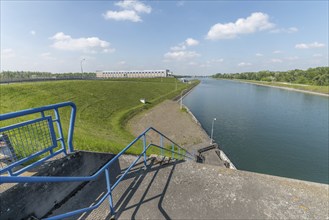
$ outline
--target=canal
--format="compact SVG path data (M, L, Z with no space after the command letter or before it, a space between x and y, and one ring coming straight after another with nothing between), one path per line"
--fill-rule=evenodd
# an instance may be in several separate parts
M320 96L274 88L226 80L202 79L201 83L182 101L192 111L209 135L211 131L211 126L213 118L217 119L214 124L214 138L238 169L322 183L329 183L328 176L329 165L328 156L328 114L329 98Z

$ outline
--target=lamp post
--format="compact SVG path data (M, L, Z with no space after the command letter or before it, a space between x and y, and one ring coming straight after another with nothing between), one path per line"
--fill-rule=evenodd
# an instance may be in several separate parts
M213 135L214 125L214 121L216 121L216 118L213 118L212 123L211 137L210 144L213 144Z
M80 62L81 69L81 73L83 73L83 67L82 64L84 60L85 62L85 58L83 58Z
M182 91L180 97L181 95L180 104L180 109L182 109L182 103L183 97L182 96L184 91L188 90L186 89Z

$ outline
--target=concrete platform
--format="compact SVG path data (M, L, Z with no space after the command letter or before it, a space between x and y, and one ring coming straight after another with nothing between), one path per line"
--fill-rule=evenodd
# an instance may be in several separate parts
M215 166L183 161L164 161L160 163L153 159L148 159L148 165L145 170L143 163L136 165L114 191L113 196L117 219L329 219L328 205L328 185L290 179L230 169ZM84 208L96 203L105 192L106 186L104 176L94 181L89 182L59 206L53 208L46 216L50 216L80 208ZM106 199L97 210L77 216L71 219L111 219L108 202ZM125 155L111 171L111 182L118 178L136 157ZM34 203L39 202L31 199L29 202Z
M283 219L328 219L328 185L314 183L278 177L235 170L192 162L178 161L168 161L160 165L153 160L149 160L149 164L145 171L142 164L138 165L118 187L114 190L113 195L117 219ZM95 202L91 198L96 199L105 192L106 187L104 178L89 184L70 201L57 212L83 206L87 206ZM110 219L108 200L104 202L98 209L76 218L82 219ZM133 161L135 157L126 155L120 162L120 167ZM86 199L91 201L82 204Z

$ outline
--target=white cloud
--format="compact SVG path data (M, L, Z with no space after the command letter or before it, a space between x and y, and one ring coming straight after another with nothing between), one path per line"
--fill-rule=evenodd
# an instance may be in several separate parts
M282 54L283 52L284 51L276 50L272 52L275 54Z
M199 64L196 62L192 61L188 63L188 65L193 66L197 66Z
M3 49L1 52L1 58L6 59L15 57L16 55L13 49L9 48L5 48L7 49Z
M151 13L152 9L150 6L146 5L143 3L136 0L126 0L118 2L114 5L116 5L124 9L130 9L135 11L139 13L147 13L147 14Z
M298 60L300 58L297 56L290 56L292 57L287 57L284 59L292 61L294 60Z
M91 53L95 53L102 52L106 53L108 52L112 52L115 50L112 48L110 48L110 43L106 41L102 40L101 41L98 37L80 38L72 38L71 36L67 35L66 35L62 32L58 32L53 37L49 38L55 42L51 45L51 46L56 49L62 50L75 51L81 51Z
M170 51L172 52L168 52L163 56L167 59L172 60L182 61L180 60L186 60L192 58L198 57L201 55L194 51Z
M240 18L234 23L226 23L224 24L218 23L212 26L208 32L206 39L214 40L223 39L229 39L234 38L241 34L248 34L273 28L275 26L274 24L269 22L269 17L268 15L261 12L254 12L256 13L252 13L249 17L245 18Z
M199 43L200 42L192 38L188 38L183 42L181 43L176 46L170 48L171 50L176 51L186 50L188 48L186 47L195 46L199 44Z
M189 46L195 46L199 44L199 41L196 40L192 38L189 38L185 40L186 45Z
M222 58L218 59L213 59L206 61L207 64L220 63L224 62L224 59Z
M171 60L182 61L180 60L185 60L200 56L201 55L194 51L188 51L187 48L193 46L195 46L199 44L199 41L196 40L192 38L187 38L185 41L177 45L170 48L171 51L167 52L164 56L165 57L165 61L168 62Z
M46 60L56 60L56 58L52 57L51 53L47 52L40 54L41 58L45 59Z
M177 46L171 47L170 49L174 51L178 51L185 50L186 49L186 45L183 43L181 44L180 44Z
M119 11L115 11L109 10L102 16L107 20L111 20L110 19L118 21L126 21L124 20L135 22L141 22L142 20L140 16L143 13L150 14L152 10L151 6L145 4L136 0L126 0L118 2L114 4L124 10Z
M119 63L117 64L121 65L125 65L126 63L126 61L122 60L124 61L119 61Z
M36 31L32 30L29 32L29 33L34 36L36 35Z
M281 63L284 62L280 59L271 59L270 61L273 63Z
M298 28L294 27L289 27L291 28L282 28L271 30L270 33L289 33L287 34L298 32Z
M224 59L222 58L218 59L213 59L209 60L204 63L199 65L199 67L203 68L204 67L210 67L214 65L212 64L216 64L223 63L224 61Z
M255 56L262 57L263 55L264 54L258 53L256 53Z
M209 60L211 61L209 62L216 63L220 63L224 62L224 59L222 58L218 59Z
M251 66L252 64L248 62L242 62L238 64L238 66L243 67L247 66Z
M128 21L137 22L141 22L142 20L138 14L135 11L131 10L125 10L121 11L107 11L105 15L103 15L106 20L113 19L111 20L122 21L126 20Z
M291 27L287 29L287 32L290 33L298 32L298 28L294 27Z
M325 44L316 42L314 42L312 43L307 44L303 43L297 44L296 43L295 48L300 49L307 49L316 48L320 48L325 47Z
M320 54L313 54L313 57L322 57L324 55Z

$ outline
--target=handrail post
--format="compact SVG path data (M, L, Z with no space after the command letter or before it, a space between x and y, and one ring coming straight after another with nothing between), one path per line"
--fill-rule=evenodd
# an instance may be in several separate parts
M56 121L57 128L60 140L61 145L63 150L64 150L65 155L67 155L67 150L65 145L63 132L61 122L60 115L58 109L59 108L54 108L54 112Z
M174 157L174 153L175 149L174 148L174 144L172 144L172 159L176 159Z
M146 137L144 133L143 138L143 144L144 158L144 165L146 169Z
M160 133L160 140L161 152L161 156L165 156L162 154L164 153L163 150L163 137Z
M116 215L115 214L115 212L113 206L113 201L112 194L111 185L110 181L109 168L107 168L105 169L105 173L106 179L107 189L109 193L109 197L108 197L111 215L112 216Z
M73 141L74 128L75 124L76 110L76 106L73 102L71 106L71 111L70 122L69 127L67 140L69 152L72 153L74 152Z

